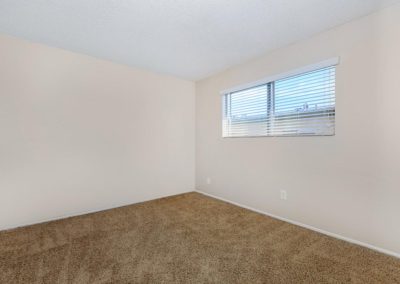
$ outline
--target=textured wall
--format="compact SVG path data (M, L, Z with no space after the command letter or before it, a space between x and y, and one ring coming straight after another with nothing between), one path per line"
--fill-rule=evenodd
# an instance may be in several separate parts
M194 186L194 83L130 68L85 56L1 36L0 41L0 127L1 131L0 148L0 229L122 205L193 190Z
M197 83L196 88L196 183L197 189L268 212L399 253L400 249L400 228L399 224L400 208L400 179L398 173L400 166L400 127L398 116L400 101L400 82L399 78L400 54L400 6L398 5L323 33L317 36L278 50L250 62L235 67ZM282 137L222 139L220 91L226 89L328 59L338 56L342 59L337 71L336 137ZM287 190L288 200L283 202L279 197L279 190ZM206 183L209 176L212 184Z

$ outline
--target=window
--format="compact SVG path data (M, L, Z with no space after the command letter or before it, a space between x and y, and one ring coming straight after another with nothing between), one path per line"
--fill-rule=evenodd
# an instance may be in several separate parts
M223 137L286 136L335 135L335 76L336 66L329 66L308 71L260 84L240 90L223 93Z

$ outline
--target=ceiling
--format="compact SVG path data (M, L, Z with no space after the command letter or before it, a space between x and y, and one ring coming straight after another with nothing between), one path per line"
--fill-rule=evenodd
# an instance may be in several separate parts
M85 54L140 68L193 80L201 79L272 50L289 44L380 9L388 5L400 2L399 0L236 0L0 0L0 33L7 34Z

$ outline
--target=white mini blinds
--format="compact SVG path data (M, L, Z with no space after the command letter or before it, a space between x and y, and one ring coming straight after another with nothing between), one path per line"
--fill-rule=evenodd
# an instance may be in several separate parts
M245 137L268 136L296 136L335 135L335 76L336 66L327 66L316 70L304 72L297 75L288 77L240 90L223 94L223 137Z

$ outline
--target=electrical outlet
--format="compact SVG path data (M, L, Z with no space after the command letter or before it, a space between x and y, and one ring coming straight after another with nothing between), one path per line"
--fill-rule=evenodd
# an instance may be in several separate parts
M285 200L287 200L287 191L285 190L281 190L280 193L280 199Z
M211 178L209 177L207 177L206 182L208 185L211 184Z

